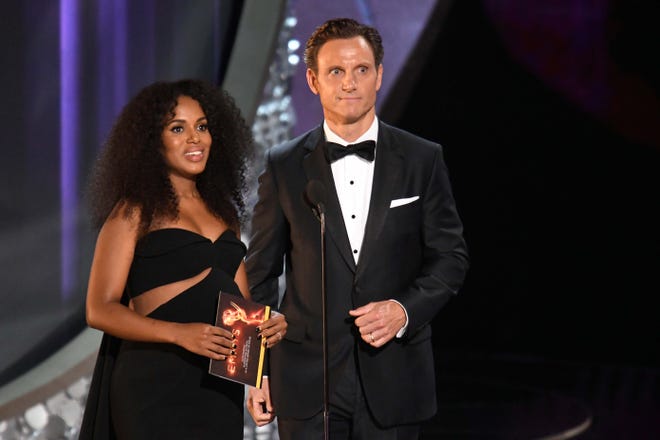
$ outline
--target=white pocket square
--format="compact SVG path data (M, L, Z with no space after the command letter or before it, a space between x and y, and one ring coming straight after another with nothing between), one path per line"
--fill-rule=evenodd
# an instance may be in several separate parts
M419 196L415 196L411 197L398 199L395 199L391 201L390 208L394 208L400 206L411 203L419 199Z

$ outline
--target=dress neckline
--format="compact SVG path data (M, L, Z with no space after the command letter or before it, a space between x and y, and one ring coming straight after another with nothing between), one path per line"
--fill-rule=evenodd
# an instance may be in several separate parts
M222 239L228 232L235 236L234 232L230 228L226 228L223 232L219 234L217 238L214 240L199 233L198 232L178 227L167 227L153 230L148 232L143 238L147 237L147 236L155 233L169 231L173 231L177 232L178 231L188 233L194 235L210 242L215 243Z

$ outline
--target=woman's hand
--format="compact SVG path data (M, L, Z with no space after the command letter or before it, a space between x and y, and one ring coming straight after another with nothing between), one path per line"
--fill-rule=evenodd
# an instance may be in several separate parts
M282 340L286 334L286 330L288 325L283 314L273 311L271 318L263 322L258 328L262 339L265 343L267 348L271 348Z
M231 355L235 355L236 346L232 333L225 329L208 324L200 323L177 323L175 331L175 343L180 346L189 351L216 360L224 360Z

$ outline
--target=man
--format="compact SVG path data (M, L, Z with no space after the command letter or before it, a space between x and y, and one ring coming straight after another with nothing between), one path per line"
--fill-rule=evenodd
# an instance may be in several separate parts
M436 413L436 401L430 320L461 286L468 266L468 257L440 146L379 121L375 113L376 95L381 85L383 49L379 31L350 19L332 19L317 28L308 41L305 49L306 75L311 91L319 96L324 115L324 124L267 152L265 170L259 178L259 199L253 212L252 235L246 260L252 298L275 307L278 302L278 277L286 266L286 288L279 309L287 318L288 328L283 341L270 351L269 377L261 389L249 389L247 408L259 426L277 417L281 440L322 439L324 434L322 297L321 292L321 243L319 223L304 193L309 181L319 181L325 189L325 247L328 348L330 437L334 439L418 439L419 424ZM344 145L375 140L375 161L372 152L339 156L359 148Z

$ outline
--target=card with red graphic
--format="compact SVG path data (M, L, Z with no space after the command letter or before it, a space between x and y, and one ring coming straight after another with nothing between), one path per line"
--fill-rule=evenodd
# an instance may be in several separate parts
M210 360L209 373L229 380L260 388L266 347L258 336L257 327L270 317L270 307L244 298L221 291L219 294L215 325L231 331L235 337L236 348L234 354L229 356L224 360Z

